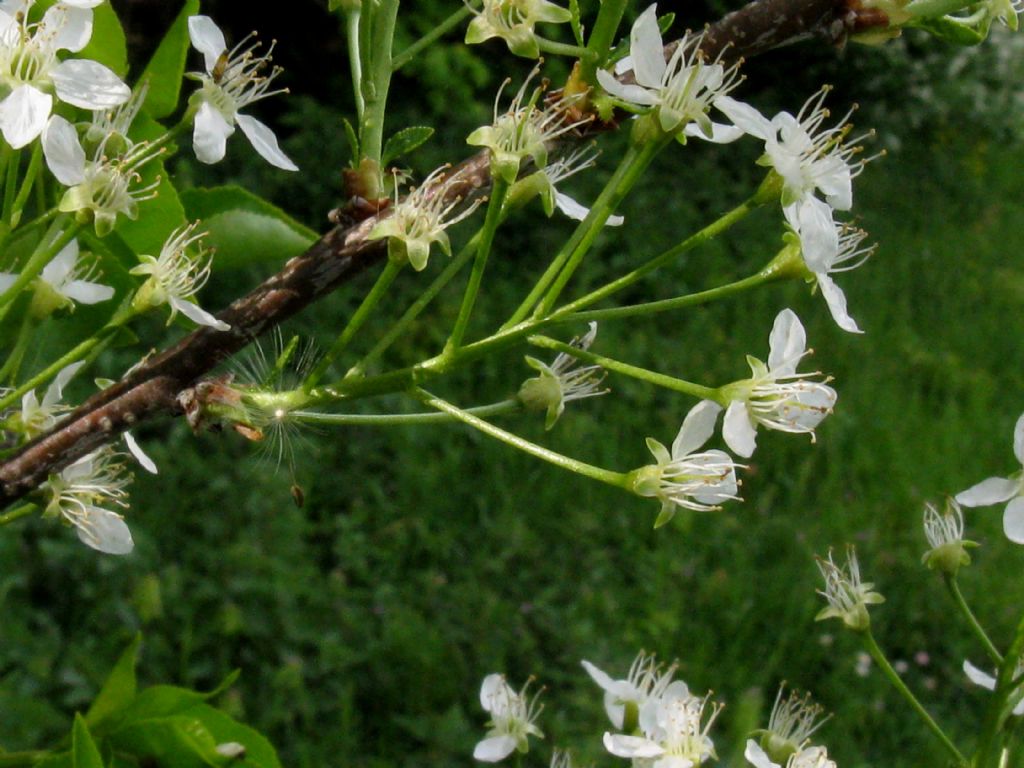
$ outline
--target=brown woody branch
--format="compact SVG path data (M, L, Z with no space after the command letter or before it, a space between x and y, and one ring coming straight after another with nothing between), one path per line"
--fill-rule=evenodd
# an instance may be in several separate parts
M80 457L100 447L134 425L155 415L179 411L178 395L267 330L273 328L385 257L383 242L367 240L368 233L385 212L351 227L334 227L303 254L290 260L281 271L217 315L232 328L223 332L207 327L199 328L173 346L143 362L120 381L91 397L48 432L35 438L0 466L0 508L10 504ZM815 35L839 43L849 27L844 0L756 0L708 28L701 48L712 58L720 53L726 58L748 58L775 47ZM482 192L490 183L487 152L469 157L450 172L442 193L451 200L466 199ZM666 46L666 56L675 45Z

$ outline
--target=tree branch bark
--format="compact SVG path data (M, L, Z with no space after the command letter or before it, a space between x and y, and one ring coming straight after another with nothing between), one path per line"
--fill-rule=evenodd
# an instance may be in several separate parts
M168 349L144 361L121 380L93 396L46 433L35 438L0 466L0 509L18 499L81 456L116 438L121 432L157 415L179 411L178 395L253 340L353 278L386 255L384 241L367 240L368 233L387 211L351 227L333 227L305 253L290 260L283 269L217 315L232 328L223 332L207 327L199 328ZM848 28L846 0L756 0L708 27L701 48L712 58L721 53L724 59L747 58L776 47L817 35L835 44L843 41ZM453 168L440 192L449 200L465 200L485 191L490 182L487 151L474 155ZM668 57L676 43L668 44L665 52Z

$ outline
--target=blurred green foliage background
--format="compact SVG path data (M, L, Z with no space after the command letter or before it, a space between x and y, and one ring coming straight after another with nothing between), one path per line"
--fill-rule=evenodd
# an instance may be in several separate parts
M578 664L583 657L621 675L640 648L680 662L680 676L728 704L715 732L722 763L739 765L746 731L763 722L780 680L811 691L836 716L820 734L841 767L940 765L940 751L875 670L863 671L854 637L812 620L821 603L813 554L855 542L865 574L889 600L873 612L877 638L906 667L905 678L958 738L968 744L986 694L965 684L962 659L984 660L945 598L940 579L920 566L922 505L1014 468L1010 430L1024 406L1024 292L1020 56L1018 41L1003 37L976 50L954 50L926 39L900 40L883 49L830 50L812 42L751 61L739 95L765 110L796 109L823 82L835 83L834 111L859 100L858 126L875 126L890 155L869 165L855 186L855 214L881 248L864 268L839 278L865 336L838 331L821 299L799 284L777 286L720 305L601 326L596 351L714 385L746 375L745 354L764 357L772 318L786 305L802 316L815 352L811 364L833 375L841 399L812 446L804 437L763 434L742 486L745 503L651 530L657 506L557 472L460 427L323 430L295 439L295 480L306 492L303 509L292 504L290 473L234 434L192 436L182 423L152 425L136 433L162 472L137 478L129 520L138 546L129 558L99 557L62 528L37 521L2 531L0 548L0 744L9 749L36 746L65 731L70 713L85 706L133 633L144 631L141 679L209 688L236 666L244 675L221 704L269 735L287 766L467 766L485 720L476 693L485 674L502 670L517 684L533 674L543 687L545 740L526 763L545 766L550 746L570 747L586 763L617 765L599 744L605 723L599 692ZM183 160L176 173L201 185L240 180L318 230L341 197L340 170L349 159L339 119L350 110L340 25L318 3L238 4L222 1L205 6L236 41L253 28L274 39L291 95L253 111L274 126L303 172L290 176L266 167L237 136L223 165L207 168ZM759 180L755 141L722 148L697 143L673 149L624 207L627 226L604 234L576 285L580 289L675 242L743 199ZM439 133L411 163L420 178L436 164L468 154L461 137L488 119L500 79L529 71L496 44L469 51L454 36L396 79L391 128L433 124ZM599 464L624 470L647 462L646 435L669 443L692 401L611 376L612 395L573 406L549 435L539 419L510 422L527 437ZM767 209L623 298L663 298L745 276L768 260L779 246L780 215ZM999 642L1009 638L1022 604L1021 552L1001 536L1001 509L968 510L969 535L983 544L961 581L968 600ZM500 323L571 225L530 209L509 222L483 294L477 329ZM531 372L513 355L475 367L442 393L466 406L509 396ZM435 312L393 350L392 363L437 351L453 321L459 296L449 291ZM286 329L328 341L370 283L367 275ZM218 307L275 269L266 262L214 276L203 304ZM399 49L460 5L437 0L404 8ZM161 3L121 2L137 50L151 43ZM591 200L619 151L621 137L608 136L598 170L573 182L579 199ZM401 310L430 276L407 274L380 319ZM678 25L700 26L732 5L689 4ZM104 364L114 375L133 361L114 354Z

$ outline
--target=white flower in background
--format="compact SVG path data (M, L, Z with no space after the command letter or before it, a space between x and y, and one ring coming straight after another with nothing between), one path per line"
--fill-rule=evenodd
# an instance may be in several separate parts
M41 134L53 108L54 93L58 101L86 109L107 109L127 101L131 90L108 68L94 61L79 59L58 60L57 55L62 50L74 53L85 47L92 34L92 9L102 0L63 0L49 7L39 22L31 23L27 20L34 0L8 0L0 5L0 88L6 94L0 102L0 130L8 144L15 150L25 146Z
M638 495L658 498L663 504L654 527L659 527L671 520L677 507L699 511L717 511L723 502L737 499L738 483L736 477L736 465L728 453L715 449L697 452L713 432L720 406L708 399L697 404L687 415L672 445L671 452L657 440L648 437L647 446L658 463L643 467L633 473L633 489Z
M224 158L227 139L234 133L236 123L259 154L272 165L284 170L297 171L298 167L283 153L272 130L261 122L239 112L250 104L272 95L283 93L285 89L269 90L281 70L274 66L264 75L264 70L270 65L273 46L264 54L256 55L257 42L249 43L250 35L229 51L223 33L210 17L198 15L189 17L188 26L192 45L203 54L206 73L190 73L191 77L201 82L201 88L194 97L199 104L194 120L193 147L198 160L209 165Z
M62 117L55 115L49 120L43 133L43 149L48 167L58 180L68 187L58 206L61 212L89 211L93 217L96 232L101 238L113 230L118 214L134 220L138 215L138 202L155 197L159 179L141 185L141 169L165 150L152 142L127 143L122 152L108 153L106 140L98 143L89 160L74 126Z
M743 131L765 141L765 156L758 162L773 168L783 179L782 205L786 207L802 201L819 189L831 207L838 210L849 210L852 206L852 179L858 175L867 161L852 159L862 150L858 143L869 134L850 140L846 139L851 127L847 122L850 112L834 127L822 129L821 124L830 114L821 104L829 90L826 85L804 104L796 117L787 112L781 112L769 120L749 105L726 97L715 104Z
M210 273L212 254L201 246L197 255L193 257L188 254L188 248L202 239L207 233L195 233L198 222L194 222L173 231L162 247L159 256L143 255L139 257L142 263L130 270L130 274L150 276L136 294L133 304L142 310L167 303L171 307L170 324L178 311L197 323L223 331L229 330L230 326L199 307L194 301L194 296L205 285Z
M785 768L836 768L836 763L828 758L827 751L824 747L816 746L809 746L793 752L785 763ZM757 768L783 768L783 764L774 762L754 740L748 740L744 754L747 761Z
M742 136L743 131L735 127L714 124L708 114L712 106L717 108L721 99L740 83L738 65L724 66L719 59L706 63L699 49L704 37L686 34L678 43L667 62L664 56L664 45L658 25L655 5L651 5L636 20L631 30L630 43L630 59L636 83L627 84L620 82L610 71L598 70L597 75L601 87L619 103L628 108L655 109L661 127L665 132L678 134L681 141L690 136L721 143L732 141Z
M966 659L963 663L963 671L971 682L989 691L994 691L997 683L996 678L974 666ZM1024 690L1019 688L1009 696L1009 701L1012 705L1012 714L1017 716L1024 715ZM1024 670L1024 663L1019 663L1012 679L1017 679Z
M528 752L528 736L543 738L543 734L534 722L542 707L537 707L536 696L531 700L527 700L526 693L529 681L519 693L513 691L502 674L491 674L484 678L480 693L480 701L483 709L491 715L490 726L485 738L476 744L473 757L477 760L487 762L498 762L517 750L521 753Z
M1015 543L1024 544L1024 414L1016 422L1014 431L1013 448L1016 459L1022 463L1022 469L1006 478L998 477L991 477L960 493L955 498L956 502L967 507L985 506L1008 501L1003 518L1003 525L1006 536Z
M870 622L867 606L884 602L884 597L873 590L873 584L861 581L859 566L854 548L850 546L847 550L847 562L845 566L836 564L830 549L827 559L818 557L817 564L825 583L825 589L817 592L826 599L828 605L817 614L816 621L832 618L840 618L848 628L860 631L868 629Z
M94 277L97 271L95 265L87 265L79 262L79 248L77 240L72 240L56 254L52 260L44 267L35 284L35 295L33 299L33 308L38 316L47 316L56 309L64 307L73 307L75 302L89 305L108 300L115 294L113 288L93 282L89 278ZM10 273L0 273L0 294L5 291L17 280L18 275Z
M834 221L831 206L813 196L784 209L786 220L798 237L803 259L827 303L831 314L839 327L849 332L862 333L855 321L848 313L845 295L830 276L835 273L849 271L862 265L874 252L875 246L859 247L868 234L864 231L846 224Z
M71 409L70 407L61 403L63 389L84 364L84 360L66 366L60 371L47 388L40 403L34 389L27 392L22 396L21 425L24 430L26 437L31 438L46 431L56 424L59 415Z
M549 217L556 208L569 218L578 221L583 221L589 213L589 209L568 195L558 190L557 186L563 181L580 172L593 166L599 153L592 145L578 148L572 152L549 163L539 172L544 183L540 195L545 212ZM620 215L610 215L605 223L606 226L621 226L624 222L624 217Z
M794 691L784 698L784 683L779 690L769 720L768 728L755 731L760 741L747 741L746 758L759 768L786 765L792 756L807 752L810 737L828 720L828 716L822 717L825 709L812 701L809 694L800 695Z
M478 10L467 2L467 6L475 15L466 32L465 43L474 45L495 37L503 39L511 52L517 55L529 58L538 58L540 54L538 43L534 33L534 26L538 23L564 23L572 19L569 11L547 0L484 0L482 8Z
M565 353L559 353L550 366L530 356L525 357L527 364L539 372L539 376L527 380L521 385L517 397L529 410L546 410L545 429L551 429L564 411L566 402L607 394L609 390L601 387L606 372L598 365L580 366L577 358ZM590 322L588 334L572 339L571 346L586 351L596 338L597 322Z
M57 475L51 475L43 487L49 492L51 497L44 514L53 517L59 516L74 526L79 539L88 546L104 553L120 555L130 553L134 545L130 532L121 515L108 507L127 508L125 487L130 481L119 455L107 447L80 458Z
M751 456L756 446L756 431L758 424L770 429L793 433L808 433L813 437L815 428L832 410L837 399L836 391L823 382L807 380L821 372L797 373L796 366L807 353L805 331L799 319L791 309L783 309L776 318L769 339L769 355L767 364L755 358L747 356L753 377L722 387L730 402L726 412L722 431L724 440L734 452L744 457Z
M702 698L693 696L684 682L676 681L670 684L660 697L648 699L640 711L639 724L642 736L605 733L603 741L606 748L612 755L644 761L641 764L650 768L691 768L714 756L714 745L708 733L722 706L716 703L708 707L710 694Z
M656 661L654 656L640 652L633 662L626 679L614 680L606 673L588 661L582 660L582 665L589 675L604 691L604 706L610 721L617 729L629 731L634 729L638 723L639 712L650 699L659 699L671 683L677 666L673 664L664 670ZM630 728L625 727L627 718L633 724ZM627 717L627 710L631 712Z
M561 99L549 105L538 106L544 95L543 87L536 88L527 96L529 83L539 70L535 68L524 82L506 111L499 114L499 103L503 89L511 80L504 81L495 98L493 124L476 128L467 138L467 144L486 147L490 150L491 174L510 184L515 181L523 162L528 158L540 169L547 165L548 145L560 136L588 122L590 118L572 121L568 114L576 99Z
M388 238L388 253L391 260L399 263L408 261L415 271L422 271L427 265L431 244L436 243L447 256L451 256L450 240L444 230L471 215L481 201L478 197L459 214L448 216L463 203L460 197L449 202L445 200L447 185L443 179L447 165L435 170L415 189L392 206L391 215L379 221L367 236L369 240Z

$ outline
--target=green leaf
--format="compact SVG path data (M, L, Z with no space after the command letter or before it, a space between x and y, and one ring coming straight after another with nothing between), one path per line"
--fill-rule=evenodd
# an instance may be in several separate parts
M84 719L80 714L76 712L72 734L72 762L73 768L104 768L102 759Z
M966 24L953 17L945 16L937 18L928 18L916 20L912 26L924 30L946 42L963 46L976 46L985 40L988 34L988 23L981 28L976 25Z
M202 692L169 685L158 685L147 688L138 694L124 712L118 727L122 727L136 721L171 716L184 713L193 707L203 703L219 695L232 686L239 676L239 670L234 670L226 676L222 682L209 692Z
M226 186L210 189L191 189L183 193L182 202L190 219L202 219L202 228L210 232L206 242L217 249L215 264L221 268L232 268L260 262L280 262L304 252L318 239L319 235L293 219L274 205L239 187Z
M186 0L182 9L148 63L138 82L148 82L149 88L144 107L150 115L156 118L162 118L174 111L178 104L186 59L190 44L187 25L188 17L197 14L199 10L199 0Z
M72 753L70 751L62 753L50 755L33 764L33 768L74 768Z
M381 163L385 166L394 160L416 149L428 140L434 134L434 129L426 126L416 126L403 129L392 135L386 142L383 150Z
M127 49L124 32L116 14L109 4L101 4L93 9L93 32L88 44L76 54L76 59L90 59L108 67L123 79L128 71Z
M570 21L570 25L577 45L582 47L585 46L582 23L581 25L581 14L578 0L570 0L569 5L569 11L571 15Z
M187 713L199 720L213 736L217 744L236 742L245 747L245 759L241 764L249 768L280 768L280 763L275 749L267 739L254 729L238 722L222 711L204 703L191 709Z
M139 758L150 760L161 766L177 768L202 768L226 765L230 760L216 752L217 741L200 719L189 715L176 715L142 720L120 729L110 735L110 742L115 750L132 754Z
M135 698L137 686L135 671L138 650L141 642L141 634L137 634L132 642L120 657L86 714L85 722L94 729L99 725L121 711Z

